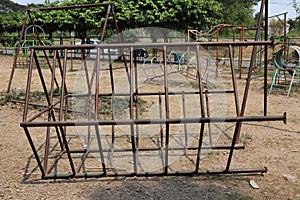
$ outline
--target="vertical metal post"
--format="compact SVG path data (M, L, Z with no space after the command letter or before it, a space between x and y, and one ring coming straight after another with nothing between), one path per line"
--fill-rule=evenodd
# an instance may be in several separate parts
M34 155L37 162L42 175L42 178L45 177L45 171L42 165L42 163L39 158L39 156L34 144L29 132L27 127L23 127L23 128L28 140L31 147Z
M46 59L47 63L49 67L49 69L51 72L52 74L52 68L49 66L51 66L48 55L47 54L45 49L43 49L43 53ZM40 44L42 44L42 40L41 39L37 28L34 28L35 34L36 32L37 38ZM34 19L32 18L30 12L28 12L28 15L31 22L33 26L34 27L36 27ZM57 81L55 78L55 83L57 87L58 89L59 87L59 86Z
M134 95L135 99L135 119L139 119L139 104L138 87L138 79L137 62L137 55L134 55L134 73L135 89L135 97ZM136 125L136 143L138 149L139 146L139 128L137 123Z
M22 27L21 33L17 47L14 58L12 69L10 76L10 77L7 89L7 93L9 93L11 88L13 78L15 70L17 63L18 56L20 51L21 45L22 40L24 36L24 32L27 19L28 14L28 10L25 14Z
M197 66L198 80L197 79L198 83L200 102L201 116L203 118L205 118L205 109L204 104L203 89L202 78L201 69L200 52L200 48L197 44L196 49ZM203 140L204 133L205 123L201 123L200 128L198 145L197 154L196 160L195 173L198 173L200 166L201 148L202 148Z
M134 62L134 56L133 47L131 47L130 50L130 119L133 120L134 118L134 92L133 94L134 86L134 65L133 60ZM135 175L137 172L137 150L135 133L134 128L134 123L130 124L131 136L131 141L133 157L133 161L134 173Z
M234 96L236 112L237 117L238 116L240 116L240 110L238 94L237 86L236 77L234 70L233 54L233 50L232 45L229 45L228 48L229 49L230 63L231 73L233 86Z
M265 45L264 64L264 116L267 116L267 107L268 89L268 82L267 78L268 68L268 47L269 46ZM264 30L265 34L264 38L266 42L268 39L268 25L269 27L268 20L268 0L265 0L265 32Z
M164 44L163 48L163 52L164 68L164 85L165 101L166 119L168 119L170 118L169 107L169 100L168 83L168 79L167 62L167 48ZM169 163L168 162L169 144L170 125L169 123L168 123L166 123L166 131L165 148L165 156L164 169L164 173L167 174L168 174Z
M256 46L253 46L252 54L249 68L246 84L244 91L244 95L241 109L240 116L244 116L247 101L248 97L251 79L252 74L254 65L254 60L256 52ZM234 146L236 143L240 133L242 125L242 121L238 121L236 124L236 126L234 132L231 146L226 166L226 170L224 171L228 172L229 171L232 158L234 149ZM262 19L263 9L265 5L265 1L268 1L266 0L262 0L260 11L260 14L258 19L256 32L255 39L256 40L258 40L261 26Z
M25 95L25 101L24 108L23 117L22 121L24 122L27 121L28 110L29 98L30 89L32 76L33 64L33 58L35 53L35 49L34 51L33 49L30 55L30 61L28 71L27 83Z
M100 50L101 50L98 46L97 48L96 65L96 74L95 91L95 113L94 120L97 121L98 119L99 98L99 88L100 84L99 83L100 79L99 75L100 67ZM103 172L105 175L106 173L106 169L105 165L103 152L101 139L100 135L100 131L98 125L95 125L95 129L97 140L98 147L101 161Z
M105 19L101 35L100 41L103 42L104 37L106 30L108 20L111 10L111 4L108 4L108 6Z
M207 117L210 117L210 108L209 103L208 90L206 90L205 93L205 99L206 107ZM213 144L213 141L211 127L211 123L208 123L208 131L209 139L209 143L212 147Z
M159 114L161 120L162 118L162 101L161 94L159 91ZM164 125L160 124L160 146L163 147L164 146L163 143L163 126Z
M185 140L184 138L185 144L184 142L185 149L187 148L188 144L188 139L187 128L187 124L185 123L183 124L184 128ZM186 114L185 98L184 92L182 92L182 101L183 111L182 109L183 113L183 117L185 118L187 117Z

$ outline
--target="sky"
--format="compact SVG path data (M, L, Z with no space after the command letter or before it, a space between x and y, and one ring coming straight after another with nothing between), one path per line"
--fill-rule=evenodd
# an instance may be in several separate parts
M295 9L293 8L293 4L294 0L269 0L269 15L267 16L272 16L280 14L287 12L287 19L295 19L297 16ZM259 1L258 6L255 7L256 12L259 12L260 8L261 1L260 3ZM295 0L296 3L300 5L300 0ZM283 18L283 14L281 17Z
M287 17L289 19L293 19L296 17L296 13L294 8L292 6L294 1L299 4L300 4L300 0L284 0L286 1L280 0L269 0L269 16L271 16L281 14L287 12L288 12ZM14 2L24 5L26 5L30 3L43 3L46 1L44 0L34 0L36 1L28 0L11 0ZM260 3L259 1L258 6L255 7L256 12L258 12L260 8Z

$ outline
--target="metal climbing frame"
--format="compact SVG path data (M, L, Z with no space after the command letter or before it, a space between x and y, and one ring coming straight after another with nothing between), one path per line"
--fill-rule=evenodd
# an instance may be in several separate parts
M31 47L30 67L29 68L23 119L20 125L24 130L36 160L43 179L74 178L81 178L111 176L163 176L209 174L260 173L266 172L267 168L249 168L235 169L231 167L234 150L244 148L237 144L243 122L252 121L286 121L285 113L281 116L245 116L245 109L248 96L244 95L242 104L240 108L232 55L233 46L271 45L273 43L268 41L261 42L255 41L252 42L229 42L183 43L127 44L117 44L54 46L45 47L41 46ZM113 48L126 49L132 52L137 48L148 48L163 49L163 65L164 71L161 91L152 85L145 87L144 83L139 81L139 68L133 53L130 54L130 61L128 75L125 70L120 74L125 74L123 79L117 72L120 68L114 68L115 63L111 61L107 62L101 59L102 49ZM212 90L205 88L201 79L201 46L220 46L227 47L230 54L230 65L232 89ZM176 47L188 47L195 52L198 71L198 80L193 86L191 91L183 90L172 90L172 85L178 77L173 78L174 73L168 73L167 52ZM80 93L78 89L73 89L71 77L67 72L68 62L67 52L63 58L59 57L60 50L66 52L71 49L97 49L97 56L92 63L86 60L82 72L81 80L73 84L83 86L85 92ZM219 94L233 95L235 104L234 109L234 116L215 116L210 113L210 108L205 102L206 97ZM228 123L234 124L234 130L229 144L218 145L213 142L205 142L209 124ZM32 81L36 75L39 79L45 96L44 106L42 110L32 109L31 101ZM225 160L225 166L219 169L211 168L209 157L204 157L203 152L207 150L228 150ZM50 63L51 77L47 76L40 66L35 51L52 50L54 54L53 63ZM142 115L142 98L157 105L153 115ZM109 111L103 118L98 114L105 109ZM244 94L248 93L250 81L247 81ZM61 80L57 91L55 87L55 80ZM192 106L192 112L187 112L188 106ZM111 102L108 107L104 107L106 101ZM37 67L37 74L33 71L33 66ZM196 100L197 104L187 102L191 100ZM126 112L120 112L120 104ZM179 109L181 114L177 115L175 109ZM105 79L104 73L108 74L108 79ZM249 70L250 76L253 70ZM74 118L76 114L80 118ZM196 134L191 136L191 132ZM207 158L209 162L205 164Z
M88 8L96 8L103 7L107 6L106 14L103 26L101 33L101 36L100 41L102 42L104 38L106 31L108 21L110 16L112 16L114 23L116 34L119 34L119 30L114 10L114 4L110 2L104 2L106 3L88 4L78 5L66 6L58 7L38 8L30 9L26 10L26 12L23 20L23 24L19 40L17 44L15 46L15 54L12 68L8 85L7 89L7 93L9 93L11 88L15 71L15 69L17 66L19 54L22 54L21 49L22 51L22 43L24 36L26 40L27 22L28 18L29 20L31 25L28 27L33 27L35 33L37 38L36 37L35 42L32 46L40 45L44 44L43 40L40 36L39 31L38 33L39 27L35 22L34 18L32 17L32 13L37 12L47 12L61 10L83 9ZM42 55L46 58L45 59L46 64L50 65L49 54L48 56L47 52L43 51ZM121 42L121 38L117 38L120 40Z

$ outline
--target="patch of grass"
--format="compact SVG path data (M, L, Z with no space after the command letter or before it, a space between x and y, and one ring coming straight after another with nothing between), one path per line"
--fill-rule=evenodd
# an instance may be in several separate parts
M21 91L16 91L11 93L1 92L0 93L0 105L3 106L10 102L14 100L17 101L25 101L25 95L26 95L24 90L19 90ZM46 102L46 96L44 92L38 91L31 91L29 95L29 102L34 103ZM59 89L55 89L53 94L55 95L53 96L58 96L60 95L60 91Z
M112 114L112 103L114 104L114 113L113 113L116 118L120 117L124 112L124 111L130 107L130 101L129 97L120 98L116 98L112 101L112 99L111 98L101 97L99 101L99 109L98 113L100 118L103 117L107 117L107 116ZM132 106L136 106L137 103L139 107L139 112L141 113L145 111L145 104L148 102L140 98L138 98L138 99L134 101L134 105Z
M114 104L114 116L117 118L121 116L124 112L124 111L130 107L130 101L129 97L123 97L115 98L113 102L112 101L111 97L103 97L99 98L99 103L98 114L99 118L105 119L111 117L112 113L112 103L115 103ZM25 91L17 91L19 92L8 93L4 92L0 92L0 105L3 106L14 100L17 101L25 101ZM47 104L46 96L44 92L38 91L32 91L34 92L30 92L29 99L30 97L29 102L31 103L44 104L42 103ZM139 112L141 113L145 111L145 107L146 101L140 98L138 98L138 99L134 101L134 107L135 107L137 103L139 107ZM60 96L60 91L61 90L57 89L53 92L54 98ZM34 106L30 105L30 108L37 109L41 109L41 107L39 106ZM72 104L69 100L68 109L72 109L73 105ZM86 104L82 104L83 107ZM92 115L94 115L93 112Z
M10 101L15 100L21 101L24 100L25 96L25 92L23 91L19 91L21 92L15 92L11 93L1 92L0 95L0 105L2 106L7 105Z

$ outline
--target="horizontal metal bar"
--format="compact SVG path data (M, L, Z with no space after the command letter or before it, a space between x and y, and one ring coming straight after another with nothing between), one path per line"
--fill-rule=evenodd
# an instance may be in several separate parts
M213 146L202 146L201 149L206 149L219 150L223 150L230 149L231 147L231 145L215 145ZM132 148L125 148L119 149L115 148L117 149L102 149L103 152L127 152L132 151ZM186 147L172 147L172 150L176 151L185 150L198 150L198 147L194 146L190 146ZM138 148L138 151L142 152L145 151L158 151L164 148L162 147L158 147L156 148ZM72 150L69 152L73 154L82 153L86 153L87 151L88 150L82 149L78 149L76 150ZM240 144L238 144L234 146L234 149L238 150L241 149L245 149L245 146ZM87 152L91 153L96 153L101 151L98 149L91 149Z
M113 3L111 2L107 2L103 3L91 4L75 5L69 6L51 7L39 8L34 8L28 9L25 11L32 12L46 11L59 10L67 10L81 8L88 8L99 7L109 5L113 5Z
M111 48L131 48L129 47L138 48L156 48L163 48L165 45L167 48L172 47L194 47L199 45L202 46L230 46L228 45L237 46L246 46L267 45L273 45L273 41L237 41L233 42L192 42L170 43L124 43L104 44L104 43L97 45L65 45L43 46L30 46L29 49L40 50L50 50L79 49L83 49L106 48L104 49Z
M117 173L116 172L104 174L103 172L95 173L88 172L84 173L79 173L74 176L71 174L60 174L48 175L41 178L46 179L59 179L80 178L85 178L106 177L113 177L120 176L135 177L133 176L140 177L161 176L176 176L180 175L191 176L203 175L216 174L251 174L264 173L268 172L266 167L262 168L254 168L242 169L220 170L214 170L200 171L197 173L194 171L180 171L164 173L155 172L149 173L151 172L146 172L134 173L130 172L126 173L127 172Z
M230 93L234 93L234 91L232 90L213 90L209 91L203 91L203 95L204 93L209 94L219 94ZM115 94L109 93L102 93L98 95L100 96L98 97L110 97L114 95L115 97L120 96L130 96L130 94L128 93L113 93ZM164 96L165 94L166 93L154 92L139 92L138 94L134 93L133 94L133 95L144 96L160 95ZM180 92L176 92L168 93L169 97L171 95L180 95L185 94L183 95L196 94L200 94L200 91L194 91L196 92L191 91L185 92L187 91L184 91ZM93 96L96 94L68 94L68 97L84 97Z
M286 112L281 116L252 116L230 117L220 117L198 118L182 118L160 119L135 119L129 120L131 119L125 120L108 120L86 121L62 121L52 122L54 121L49 122L43 121L45 122L21 122L20 125L22 127L37 127L60 126L84 126L107 125L127 125L138 124L142 125L151 124L174 124L197 123L212 123L233 122L266 121L282 121L286 124Z

